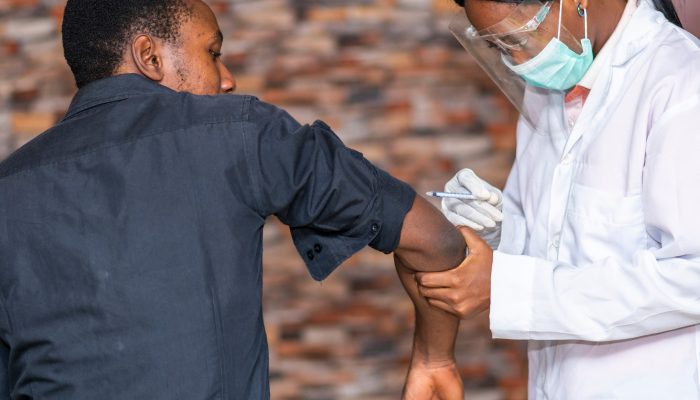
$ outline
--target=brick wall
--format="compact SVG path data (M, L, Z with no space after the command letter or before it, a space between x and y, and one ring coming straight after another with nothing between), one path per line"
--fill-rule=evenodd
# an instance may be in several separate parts
M468 166L496 185L503 185L512 161L515 112L446 29L450 18L457 10L450 0L233 0L208 2L217 14L224 36L224 61L237 77L239 93L253 94L283 107L303 123L322 118L332 126L347 144L363 152L369 159L422 191L440 188L456 170ZM400 392L410 348L412 307L397 281L390 257L368 251L358 254L322 285L312 281L292 248L286 228L272 220L265 232L265 309L271 352L272 393L274 399L396 399ZM0 0L0 159L52 125L64 114L75 91L73 79L63 59L59 28L65 0ZM460 367L467 382L469 399L523 398L525 368L521 344L491 341L485 316L464 322L458 345Z

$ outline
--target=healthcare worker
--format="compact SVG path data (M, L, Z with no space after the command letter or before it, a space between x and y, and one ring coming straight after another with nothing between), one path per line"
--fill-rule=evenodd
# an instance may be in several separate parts
M495 338L529 340L529 395L530 399L700 399L700 45L698 39L680 27L680 19L669 0L530 1L466 0L461 17L450 25L453 32L522 113L518 127L516 161L503 194L467 170L459 172L446 186L447 192L473 192L481 201L443 199L443 210L454 224L472 226L497 250L480 248L478 257L450 272L417 275L421 292L432 305L465 318L478 312L484 298L490 297L490 326Z

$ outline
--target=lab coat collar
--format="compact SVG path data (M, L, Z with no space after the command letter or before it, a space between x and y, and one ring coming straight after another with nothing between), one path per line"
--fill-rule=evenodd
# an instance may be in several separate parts
M639 5L627 27L624 31L616 50L612 63L613 67L619 67L623 66L646 48L657 36L658 31L661 29L663 23L666 19L653 5L650 0L639 0Z
M637 10L638 5L636 0L629 0L625 8L620 20L616 28L608 40L596 56L593 63L588 71L579 83L580 86L591 89L603 69L608 67L612 62L612 58L625 29Z
M640 0L639 6L623 31L612 57L612 68L605 72L601 72L600 79L596 79L589 97L576 125L569 136L564 148L564 154L569 153L584 135L584 131L591 132L586 135L588 144L596 138L597 126L605 120L604 115L598 113L592 114L592 110L605 110L610 109L605 104L618 98L618 92L623 81L624 66L652 45L653 41L658 39L658 34L666 20L662 13L658 12L649 0Z

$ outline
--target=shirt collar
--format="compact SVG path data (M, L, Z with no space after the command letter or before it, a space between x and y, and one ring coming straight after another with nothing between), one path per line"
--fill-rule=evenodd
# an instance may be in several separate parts
M626 27L632 19L634 14L638 7L637 1L631 0L627 2L619 23L606 43L601 50L596 56L592 65L579 84L580 86L591 89L600 73L606 65L610 65L615 50L622 37Z
M622 66L632 59L638 54L649 46L652 41L659 39L658 34L665 24L670 24L663 14L656 9L651 0L639 0L637 9L624 31L616 48L613 52L611 63L613 67L618 67Z
M91 83L81 88L73 99L67 113L62 120L66 120L85 110L104 104L122 100L141 94L174 92L170 89L150 80L140 75L134 74L123 74L99 80Z

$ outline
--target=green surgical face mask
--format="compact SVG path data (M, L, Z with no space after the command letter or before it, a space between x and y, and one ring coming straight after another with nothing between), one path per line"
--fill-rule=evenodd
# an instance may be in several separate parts
M515 73L520 76L528 83L534 86L547 89L564 91L570 89L580 82L590 68L594 60L591 42L588 38L587 19L587 13L584 12L585 24L585 38L581 41L583 53L578 55L556 37L536 56L527 62L515 66L503 57L504 64ZM560 3L559 32L561 32L561 5Z

